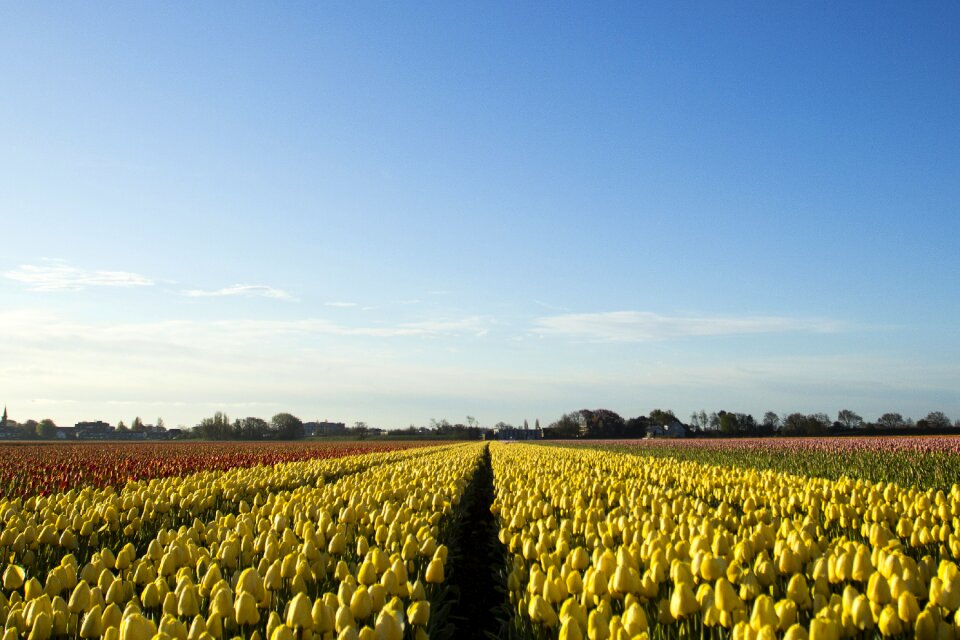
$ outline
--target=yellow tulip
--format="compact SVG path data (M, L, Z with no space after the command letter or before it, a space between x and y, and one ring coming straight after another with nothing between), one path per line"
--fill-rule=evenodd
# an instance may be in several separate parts
M583 634L579 624L574 619L568 619L560 625L559 640L583 640Z
M716 582L714 588L714 594L715 606L723 611L731 612L736 609L743 608L743 603L735 591L732 585L724 578L719 578Z
M870 575L867 590L867 595L872 602L883 605L889 603L891 599L891 594L888 582L884 576L877 571Z
M312 615L313 604L307 595L300 593L293 597L288 606L286 618L286 624L291 628L311 629L314 625Z
M854 598L851 604L849 612L854 626L861 631L874 628L874 621L869 600L863 595L859 595Z
M938 626L937 621L929 609L925 609L918 614L914 626L914 633L916 640L936 640L937 636L937 630Z
M692 590L689 584L685 583L681 583L676 586L670 599L670 613L674 619L680 619L698 611L700 607Z
M296 635L292 629L284 624L280 624L274 628L269 636L270 640L295 640Z
M79 581L72 592L69 602L68 608L71 614L78 614L87 609L90 603L90 589L88 584L84 581Z
M588 638L591 640L607 640L609 637L609 622L606 617L596 610L592 610L589 615L587 628L588 632Z
M798 622L798 608L795 602L789 599L785 599L777 602L775 606L775 610L779 621L777 628L784 632Z
M910 591L903 591L897 600L897 609L898 617L905 622L911 624L915 622L920 613L919 605L915 596Z
M559 622L559 618L556 613L547 601L541 595L535 595L530 601L527 612L531 620L534 622L542 624L548 628L557 626Z
M84 615L79 635L83 638L97 638L101 636L103 631L102 620L102 613L100 605L98 603Z
M426 601L415 601L407 609L407 618L410 624L414 625L425 626L429 620L430 612L430 603Z
M340 605L337 610L335 616L335 629L339 635L344 629L355 627L355 620L348 605Z
M51 616L45 611L41 611L35 618L33 622L31 631L27 640L47 640L51 635L53 624Z
M350 599L349 608L352 615L355 620L363 620L370 616L373 609L373 604L372 599L368 590L365 585L360 585L353 593Z
M649 627L645 611L636 602L627 607L621 618L624 628L631 638L648 631Z
M443 582L445 578L444 573L444 566L442 561L437 558L433 558L430 562L426 570L424 579L427 583L434 584L439 584Z
M403 634L403 627L400 621L390 611L385 609L377 617L374 628L374 632L376 640L402 640Z
M234 603L234 615L236 623L241 626L251 626L256 624L260 618L256 600L252 594L246 591L237 593Z
M776 628L779 624L779 617L776 612L774 601L770 596L764 595L760 595L754 602L749 624L754 631L759 632L764 627L769 627Z
M176 640L187 640L187 626L175 617L169 614L164 614L160 621L160 625L157 631L165 634Z
M39 582L35 577L31 577L23 586L24 590L24 600L29 601L41 596L44 592L43 588Z
M884 636L894 636L902 634L904 629L903 623L898 616L896 611L892 606L888 605L883 608L879 617L878 628Z
M150 620L139 614L133 614L123 618L120 624L119 634L120 640L150 640L156 633L156 626Z
M808 640L809 636L807 630L799 624L792 624L786 631L782 640Z
M839 640L840 634L840 627L836 621L818 617L811 620L809 628L809 640Z

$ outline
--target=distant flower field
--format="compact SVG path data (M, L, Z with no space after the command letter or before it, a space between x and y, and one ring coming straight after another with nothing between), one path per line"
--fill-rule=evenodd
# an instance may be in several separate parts
M118 444L1 447L6 495L0 499L0 623L4 640L92 639L123 640L362 640L478 637L485 630L498 637L541 639L839 640L849 638L906 638L956 640L960 637L960 490L953 466L959 454L954 438L866 440L652 441L583 444L464 443L398 448L375 444ZM491 571L499 583L482 593L468 587L489 582ZM486 608L462 607L460 591ZM931 461L948 467L938 476Z
M200 471L216 471L242 467L348 456L354 454L419 446L424 443L401 443L397 444L342 442L325 443L305 442L231 442L109 443L0 444L0 496L18 496L43 495L86 486L101 487L122 487L127 481L180 476Z
M791 438L685 439L651 439L627 441L592 442L585 446L600 446L611 450L651 457L663 457L696 461L711 464L747 467L834 479L845 477L881 482L895 482L901 485L950 490L951 485L960 481L960 436L894 436L890 437Z

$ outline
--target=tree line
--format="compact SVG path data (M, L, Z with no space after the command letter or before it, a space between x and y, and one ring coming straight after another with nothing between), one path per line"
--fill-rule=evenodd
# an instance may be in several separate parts
M637 438L664 433L671 427L674 435L683 435L687 437L706 437L715 436L738 437L801 436L925 432L948 433L960 429L960 420L954 422L942 411L929 412L923 419L915 421L893 412L885 413L871 423L850 409L841 409L834 421L825 413L806 414L798 412L781 415L768 410L759 422L752 414L722 410L708 414L705 410L692 413L688 423L681 422L671 410L654 409L649 415L625 419L615 412L607 409L582 409L564 415L543 430L542 438L549 439L590 438Z
M301 439L305 437L303 422L295 416L289 413L279 413L273 416L269 422L259 417L248 417L231 421L224 412L216 412L213 416L202 420L191 432L191 436L212 440L262 440L266 439L283 440L290 440Z

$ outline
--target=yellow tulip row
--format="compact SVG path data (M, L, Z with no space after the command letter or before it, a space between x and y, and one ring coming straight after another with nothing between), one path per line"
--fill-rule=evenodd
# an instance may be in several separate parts
M491 449L496 496L492 509L501 522L500 539L509 553L507 585L514 613L513 632L521 636L602 639L687 637L837 640L850 637L897 636L945 640L960 639L960 573L954 562L960 554L960 486L946 493L844 479L836 481L588 449L522 444L494 444Z
M60 637L120 640L216 640L233 637L280 640L425 637L431 621L431 602L443 587L447 553L443 532L481 458L482 444L448 446L288 464L133 483L118 492L88 488L66 494L0 502L0 550L5 561L0 599L3 640L25 637L34 640Z

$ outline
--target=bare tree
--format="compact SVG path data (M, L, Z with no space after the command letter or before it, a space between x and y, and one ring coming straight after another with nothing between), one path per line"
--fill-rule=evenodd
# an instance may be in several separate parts
M861 416L853 411L848 409L843 409L838 412L837 421L843 425L846 428L850 429L862 426L863 420Z

